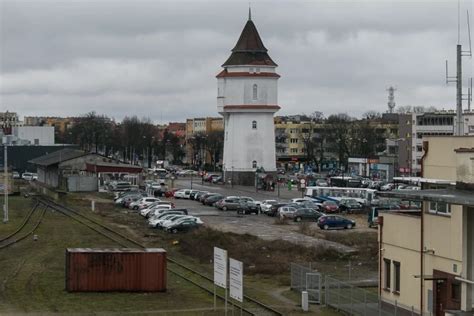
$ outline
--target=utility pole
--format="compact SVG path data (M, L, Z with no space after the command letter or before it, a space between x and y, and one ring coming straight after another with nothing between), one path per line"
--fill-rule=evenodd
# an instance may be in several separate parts
M8 160L7 145L5 142L4 147L4 214L3 223L5 223L5 224L9 221L8 216Z

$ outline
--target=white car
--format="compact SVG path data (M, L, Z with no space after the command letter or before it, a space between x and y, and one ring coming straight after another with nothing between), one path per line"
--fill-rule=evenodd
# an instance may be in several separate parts
M160 201L160 199L152 197L145 197L141 199L134 202L130 203L129 208L134 210L138 210L144 208L152 203Z
M177 218L173 220L168 220L163 223L161 225L163 229L167 229L167 228L186 220L193 220L198 224L203 224L202 220L200 220L200 218L193 216L185 216L183 217Z
M280 218L282 219L287 218L294 218L294 214L295 214L297 210L295 207L287 206L283 206L278 209L278 213Z
M189 198L191 191L190 189L180 189L174 193L174 197L177 199L181 198L184 199L189 199Z
M171 210L173 206L169 205L160 205L150 208L145 208L141 210L140 211L140 215L141 215L148 218L154 215L156 211L161 210Z
M22 179L29 181L33 180L33 173L26 172L22 174Z
M264 213L266 213L271 207L273 205L279 203L275 200L262 200L260 204L260 211Z
M162 226L162 224L169 220L171 220L187 216L188 215L180 214L170 214L170 215L162 217L162 218L154 220L149 222L149 225L151 225L151 223L154 223L153 227L158 228Z

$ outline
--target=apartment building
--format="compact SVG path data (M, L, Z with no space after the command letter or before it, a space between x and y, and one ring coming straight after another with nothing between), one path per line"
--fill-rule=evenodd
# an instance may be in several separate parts
M209 152L205 150L204 142L204 138L212 132L224 132L224 127L223 118L217 117L204 117L202 118L192 118L186 120L185 131L185 149L186 154L185 158L185 162L189 164L196 164L211 163L211 158Z
M425 178L422 191L394 191L380 194L387 197L423 201L422 211L394 211L381 213L379 217L379 240L380 244L379 261L380 265L379 290L382 301L386 304L397 305L399 310L398 315L474 315L474 163L474 136L424 136L423 174Z
M5 134L9 134L12 127L22 126L23 122L19 120L19 115L15 112L11 112L7 111L5 112L0 112L0 129L4 130Z

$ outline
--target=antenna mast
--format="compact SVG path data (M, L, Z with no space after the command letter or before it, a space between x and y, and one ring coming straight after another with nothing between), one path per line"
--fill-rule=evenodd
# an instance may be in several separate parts
M462 93L462 57L472 57L471 43L470 34L469 13L467 10L467 22L469 41L469 51L463 51L460 42L460 22L458 18L458 43L456 46L456 76L448 76L448 62L446 59L446 85L450 82L456 82L456 126L455 135L460 136L464 134L464 124L462 118L462 111L463 113L462 104L463 100L468 100L468 107L470 110L470 100L472 97L470 90L468 90L468 94L465 98L466 95ZM460 5L458 1L458 17L459 15Z

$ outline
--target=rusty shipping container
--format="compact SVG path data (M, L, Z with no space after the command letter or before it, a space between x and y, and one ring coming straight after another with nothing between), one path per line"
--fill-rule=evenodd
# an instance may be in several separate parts
M69 292L88 292L121 291L151 292L166 291L166 250L159 248L135 249L128 248L118 249L76 248L68 248L66 251L66 290Z

